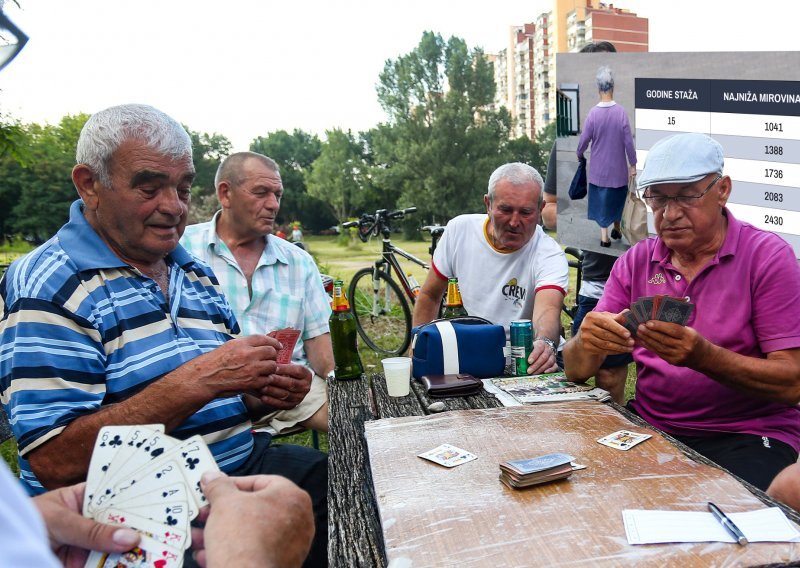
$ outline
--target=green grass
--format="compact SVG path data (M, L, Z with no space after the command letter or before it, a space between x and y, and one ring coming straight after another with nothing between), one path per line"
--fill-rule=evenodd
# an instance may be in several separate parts
M15 441L13 438L0 444L0 455L2 458L9 466L15 475L19 475L19 470L17 460L17 446Z

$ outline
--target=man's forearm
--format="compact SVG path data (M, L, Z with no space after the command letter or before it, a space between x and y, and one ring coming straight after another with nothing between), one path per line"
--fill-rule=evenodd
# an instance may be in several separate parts
M304 341L303 346L310 366L317 375L324 378L333 370L335 366L330 333L326 333Z
M789 350L770 353L767 359L746 356L715 345L709 342L706 350L689 367L704 374L722 384L766 399L793 405L800 403L800 349Z
M566 375L569 380L579 382L584 382L596 374L597 371L605 359L604 355L597 354L589 352L582 348L580 340L580 330L574 337L566 343L563 352L564 370Z
M429 295L421 293L416 300L413 313L413 321L412 326L417 326L431 321L437 318L440 300L434 301Z
M75 419L58 435L33 450L26 456L34 473L46 488L52 489L76 483L85 480L96 437L101 427L109 425L131 425L157 423L164 424L167 434L211 399L200 387L186 388L193 382L183 380L181 374L187 372L179 368L151 384L141 391L122 402L102 407L95 412Z
M536 296L532 318L532 323L534 330L534 337L545 337L551 339L557 347L559 342L561 326L560 317L561 309L563 302L563 296L558 290L541 290Z

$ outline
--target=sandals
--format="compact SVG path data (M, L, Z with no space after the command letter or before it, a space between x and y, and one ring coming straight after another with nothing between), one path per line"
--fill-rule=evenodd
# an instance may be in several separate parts
M600 243L600 246L603 247L607 248L611 246L611 242L609 241L603 241L601 239Z
M617 240L621 239L622 236L620 231L615 228L611 231L611 235L610 235L612 239Z

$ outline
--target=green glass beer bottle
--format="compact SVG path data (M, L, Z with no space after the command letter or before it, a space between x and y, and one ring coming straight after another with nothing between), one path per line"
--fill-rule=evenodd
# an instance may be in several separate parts
M469 315L464 307L458 285L458 278L449 278L445 303L442 313L442 318L449 319Z
M360 379L363 372L363 366L357 348L357 332L355 319L350 310L348 302L343 291L343 280L335 280L333 294L333 311L329 320L329 324L335 364L335 379L342 380Z

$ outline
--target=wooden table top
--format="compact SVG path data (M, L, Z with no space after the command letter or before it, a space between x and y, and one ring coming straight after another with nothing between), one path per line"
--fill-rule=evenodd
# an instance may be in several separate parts
M331 566L387 566L387 559L400 566L434 566L460 564L468 566L593 565L674 565L687 566L784 564L800 558L800 544L756 543L744 548L722 543L630 546L625 538L620 510L631 508L685 510L704 510L706 501L713 500L728 512L751 510L773 502L760 491L725 472L668 436L663 436L614 403L572 402L505 408L490 394L441 400L449 412L427 416L432 401L415 381L408 397L388 398L382 376L377 374L368 379L330 383L329 484L329 558ZM588 469L575 472L569 480L512 492L497 480L499 461L547 453L561 450L576 456ZM415 456L442 443L450 443L479 455L477 460L449 470ZM653 438L624 453L595 443L598 437L625 428L652 434ZM800 521L795 511L782 507L792 521Z

